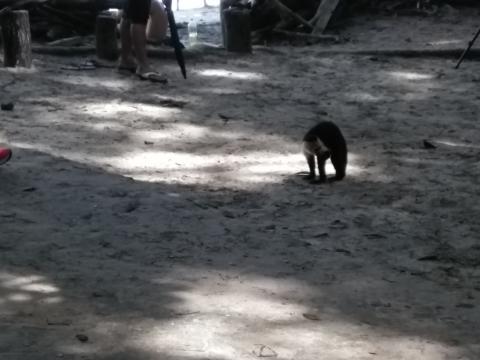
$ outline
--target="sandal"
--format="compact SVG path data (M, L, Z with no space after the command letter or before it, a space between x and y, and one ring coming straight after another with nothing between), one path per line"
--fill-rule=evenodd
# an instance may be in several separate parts
M148 80L152 82L162 83L163 84L167 84L168 82L168 80L165 75L152 71L151 72L139 73L137 73L137 76L142 80Z

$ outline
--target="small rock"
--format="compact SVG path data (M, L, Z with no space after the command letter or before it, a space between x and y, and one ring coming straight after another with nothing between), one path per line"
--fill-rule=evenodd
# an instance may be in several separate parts
M232 212L228 211L224 211L223 214L224 216L228 218L233 218L231 219L235 218L235 216Z
M306 313L302 314L304 318L305 318L309 320L315 321L319 321L321 319L315 314Z
M347 255L351 255L351 251L347 250L348 249L339 248L335 248L334 251L339 253L343 253Z
M28 187L21 190L24 192L33 192L37 190L37 188L35 187Z
M105 248L111 247L111 243L105 240L101 239L99 242L99 245Z
M423 140L423 145L425 149L436 149L436 146L429 141L427 140Z
M13 218L17 216L18 215L14 212L0 212L0 217L7 218Z
M86 220L90 220L93 216L93 214L89 212L90 213L86 213L82 215L81 214L81 219Z
M89 340L88 336L87 336L83 334L77 334L76 337L80 342L84 342L83 343L88 341Z
M72 321L68 319L52 319L47 318L47 324L53 326L68 326L72 324Z
M227 121L233 118L231 116L220 113L218 113L218 115L222 120Z
M115 198L123 198L127 196L127 192L122 190L116 189L111 189L109 192L109 196Z
M369 234L365 234L365 238L366 237L369 239L382 239L387 238L384 235L375 233L371 233Z
M140 202L136 199L129 201L126 205L124 210L127 214L128 213L135 211L140 205Z
M338 220L334 220L329 226L329 228L334 229L345 229L349 226L348 225L340 220L336 219Z
M260 357L275 357L279 356L277 354L273 349L268 346L260 344L256 344L257 348L252 351L255 356Z
M440 260L438 256L436 255L428 255L421 257L416 260L420 261L438 261Z
M460 303L455 306L458 308L464 308L468 309L475 308L475 305L474 304L466 303Z
M4 111L13 111L14 107L14 104L11 102L7 103L2 103L1 106L1 110Z
M392 306L391 303L387 302L377 301L373 301L370 305L373 307L383 307L390 308Z

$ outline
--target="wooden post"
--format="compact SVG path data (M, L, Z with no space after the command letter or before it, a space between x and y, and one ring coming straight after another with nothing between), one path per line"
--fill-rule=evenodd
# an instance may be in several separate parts
M223 46L226 47L226 42L225 27L224 14L224 10L228 9L230 5L230 1L228 0L220 0L219 8L220 10L220 23L221 27L222 37Z
M231 8L223 11L225 36L224 41L226 50L232 52L249 53L252 51L251 40L251 28L250 11L236 8Z
M220 20L222 35L223 46L226 47L225 22L224 17L224 10L230 9L232 7L236 7L234 6L238 4L239 0L220 0L219 8L220 12Z
M278 10L280 14L280 16L288 16L294 19L299 23L311 30L313 28L311 24L306 20L302 18L302 17L291 10L286 6L279 0L270 0L274 3Z
M119 49L117 37L117 19L113 16L101 14L97 17L96 26L96 52L99 59L109 60L113 61L118 59L119 55Z
M29 18L29 13L25 10L21 10L17 11L10 11L6 12L1 15L1 24L3 41L4 61L4 67L15 67L17 66L30 68L32 64L31 41L31 36Z

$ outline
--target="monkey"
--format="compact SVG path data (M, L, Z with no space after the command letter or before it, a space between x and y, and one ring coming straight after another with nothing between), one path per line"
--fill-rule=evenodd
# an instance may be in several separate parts
M342 180L346 176L347 156L347 147L345 139L339 128L332 122L328 121L324 121L311 128L305 135L303 139L303 152L306 158L309 168L309 175L305 176L305 180L311 180L312 183L323 183L327 181L325 169L325 161L330 158L336 172L335 176L328 179L329 182L338 181ZM319 175L319 179L315 182L315 156L317 160Z

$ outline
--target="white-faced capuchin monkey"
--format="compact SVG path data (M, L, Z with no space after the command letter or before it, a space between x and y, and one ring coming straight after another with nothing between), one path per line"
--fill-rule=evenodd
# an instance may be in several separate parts
M332 122L324 121L315 126L307 132L303 139L303 152L306 158L309 168L309 174L305 178L315 183L323 183L327 181L325 170L325 162L329 157L336 171L336 176L328 179L328 181L338 181L343 179L346 175L347 155L347 149L346 142L339 128ZM315 156L317 160L319 175L319 179L315 182Z

